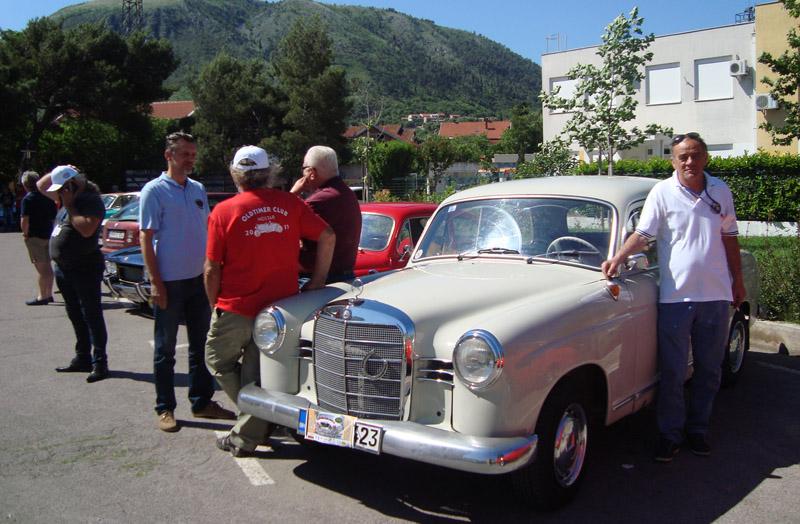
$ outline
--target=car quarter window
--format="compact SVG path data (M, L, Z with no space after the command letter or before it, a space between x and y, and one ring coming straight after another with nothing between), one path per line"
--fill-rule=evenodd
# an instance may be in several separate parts
M643 202L640 202L633 205L630 210L626 221L625 232L623 242L634 232L638 224L641 214L643 206ZM658 263L656 239L652 239L648 244L644 252L648 260L648 265L650 268L657 267Z

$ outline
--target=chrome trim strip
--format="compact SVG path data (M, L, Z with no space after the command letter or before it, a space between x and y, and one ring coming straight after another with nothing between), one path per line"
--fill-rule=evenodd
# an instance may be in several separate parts
M407 421L389 421L369 419L369 423L380 426L384 431L381 453L468 472L484 474L503 474L511 472L527 465L535 454L538 438L536 434L516 437L479 437L462 434ZM239 392L238 405L242 412L293 429L297 429L300 411L320 408L303 398L281 392L267 391L250 383Z
M655 381L629 396L616 402L612 406L612 411L615 411L635 400L637 400L650 391L656 388L658 384L658 380Z

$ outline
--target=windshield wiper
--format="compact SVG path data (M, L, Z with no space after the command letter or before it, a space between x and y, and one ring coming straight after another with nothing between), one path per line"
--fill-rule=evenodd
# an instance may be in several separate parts
M478 254L519 254L519 251L513 249L498 247L494 247L490 248L484 248L477 251Z

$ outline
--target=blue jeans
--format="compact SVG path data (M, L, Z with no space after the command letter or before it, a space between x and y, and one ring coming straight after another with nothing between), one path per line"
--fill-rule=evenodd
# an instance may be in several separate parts
M214 392L213 380L205 364L205 345L210 319L210 309L205 292L202 276L189 279L164 282L167 294L167 306L164 310L154 305L154 378L156 390L156 412L160 413L167 410L174 411L176 404L174 385L175 350L179 323L184 318L187 327L189 372L189 389L188 396L194 413L201 410L208 404Z
M78 360L95 363L107 361L106 347L107 343L107 332L101 305L101 284L103 272L103 264L93 264L88 267L83 267L79 269L62 269L56 264L54 274L57 286L63 297L68 318L71 322L76 336L75 353Z
M658 304L658 361L660 376L657 409L657 422L661 436L679 444L682 440L684 427L687 433L707 435L714 399L721 382L721 369L728 333L728 316L730 303L726 301L663 303ZM689 348L693 355L693 375L688 403L688 411L684 401L684 385L686 377Z

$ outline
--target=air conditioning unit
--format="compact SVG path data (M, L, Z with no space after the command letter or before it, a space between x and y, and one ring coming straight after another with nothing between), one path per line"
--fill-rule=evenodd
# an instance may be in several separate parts
M729 64L729 70L730 76L737 77L746 76L748 73L747 63L746 60L732 60Z
M755 104L756 110L764 110L777 109L779 106L778 101L773 98L771 94L756 94L755 99Z

